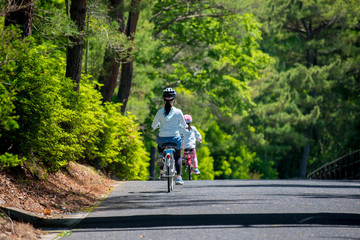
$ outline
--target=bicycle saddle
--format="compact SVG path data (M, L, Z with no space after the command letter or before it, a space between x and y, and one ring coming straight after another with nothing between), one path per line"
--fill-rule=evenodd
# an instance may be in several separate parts
M161 144L162 149L163 148L170 147L175 147L173 148L177 147L177 144L173 143L165 143Z

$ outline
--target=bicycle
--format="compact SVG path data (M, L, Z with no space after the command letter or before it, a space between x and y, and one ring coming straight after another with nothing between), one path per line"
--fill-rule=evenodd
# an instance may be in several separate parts
M190 148L184 149L183 157L184 156L186 157L185 162L186 167L185 168L185 172L188 172L189 178L189 180L192 180L192 174L194 170L193 163L192 153L193 149Z
M174 155L175 147L178 145L171 143L165 143L160 147L164 148L163 153L164 156L162 160L163 162L163 172L162 177L167 178L168 188L168 192L171 192L174 188L175 182L175 178L177 173L175 169L175 162Z

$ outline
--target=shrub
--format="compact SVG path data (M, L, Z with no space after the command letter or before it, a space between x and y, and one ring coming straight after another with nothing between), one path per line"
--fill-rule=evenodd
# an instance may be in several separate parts
M11 143L4 137L9 135L11 131L16 130L19 126L17 122L17 117L15 114L15 107L14 102L16 98L15 92L13 84L9 80L13 74L14 68L16 65L15 61L18 57L18 53L17 49L24 47L25 43L16 39L20 36L18 31L14 28L8 26L7 31L0 31L0 37L1 41L0 48L0 143L0 155L8 150L12 148ZM2 160L4 163L6 158L6 164L1 164L8 166L12 165L10 161L15 159L6 155L2 156Z
M148 157L141 139L135 117L131 115L123 117L120 113L120 105L114 104L102 105L101 95L95 88L96 83L90 81L90 77L82 76L82 79L79 92L74 92L72 80L65 77L65 61L61 52L54 50L56 46L35 45L33 39L20 40L17 31L7 27L2 33L7 47L0 47L0 52L11 58L11 61L4 61L9 58L1 57L0 76L2 80L0 87L0 101L1 105L0 124L0 140L3 146L0 150L0 167L13 167L24 163L17 156L24 156L30 161L45 167L47 171L57 171L68 165L70 161L86 161L97 165L113 173L123 179L147 179L147 173Z
M16 167L22 164L25 159L19 159L17 155L15 155L8 153L4 153L6 154L0 155L0 169L12 167Z
M198 161L199 169L201 172L201 174L199 175L194 175L194 179L205 180L213 180L215 176L214 170L213 167L214 160L210 155L210 150L209 148L205 146L201 146L200 148L196 150L196 153Z
M101 166L116 174L120 179L137 180L143 180L147 179L148 175L149 156L145 149L144 145L141 139L135 117L133 115L123 116L120 113L120 104L109 103L105 105L105 113L104 117L105 125L102 133L101 134L99 145L99 154L97 160Z
M16 121L17 117L13 115L15 106L14 107L13 100L15 99L15 95L13 91L9 92L4 85L4 83L0 83L0 128L1 126L0 135L1 138L2 132L13 130L18 128L18 125Z
M20 153L31 156L37 156L46 166L55 171L61 167L66 166L69 161L74 160L81 156L82 147L77 142L76 136L64 126L73 119L77 112L70 108L71 100L75 95L72 89L73 85L71 81L65 78L64 67L64 61L59 56L47 54L48 49L42 46L34 46L30 44L27 56L18 60L15 73L12 80L17 92L17 100L15 101L16 113L20 116L18 121L20 128L15 132L16 140L14 143L18 148Z

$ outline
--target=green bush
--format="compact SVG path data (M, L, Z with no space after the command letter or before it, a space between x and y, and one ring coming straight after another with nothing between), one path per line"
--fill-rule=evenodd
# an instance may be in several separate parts
M25 159L26 158L19 159L17 155L10 154L8 153L4 153L6 154L0 155L0 169L12 167L16 167L22 164Z
M201 173L200 175L194 175L194 179L197 180L213 180L215 177L215 175L213 167L214 160L213 157L210 156L210 149L206 146L201 146L200 148L196 150L196 153L198 161L198 166Z
M20 41L16 40L19 35L18 31L15 29L10 27L5 31L0 31L0 37L1 41L0 48L0 142L0 154L11 147L11 145L3 139L1 137L7 135L12 131L18 128L17 117L15 114L15 107L14 102L16 98L15 93L14 87L9 80L9 79L12 74L15 63L14 61L18 56L18 51L15 50L24 46L24 44ZM6 162L11 165L9 161L14 158L7 158Z
M13 100L15 99L15 95L14 92L9 92L6 88L3 83L0 83L0 138L3 132L12 130L18 128L18 125L16 121L17 117L13 115L15 106L14 107Z
M105 125L102 133L101 134L98 153L99 153L97 160L101 166L116 174L120 179L137 180L143 180L147 179L148 175L149 156L141 139L135 117L133 115L123 116L120 113L120 104L105 104L105 112L104 117Z
M253 176L259 176L256 178L261 179L278 179L278 173L275 167L274 166L274 162L269 160L265 161L260 159L261 158L256 157L250 167L251 170L253 174Z
M64 62L59 56L46 54L49 49L42 46L34 46L29 43L27 55L17 61L16 71L12 79L12 83L16 89L17 93L17 98L15 102L16 112L19 116L18 122L21 127L15 132L16 138L14 144L18 147L18 151L24 155L35 156L41 159L42 163L50 169L56 171L61 167L66 166L69 161L76 160L81 156L82 148L78 143L76 136L70 130L66 128L66 124L75 118L76 112L71 107L71 101L75 96L72 89L73 85L71 81L65 78L64 66Z
M11 57L11 61L5 61L2 56L0 75L0 101L1 105L0 126L0 141L4 143L0 152L0 167L7 168L20 165L25 158L18 159L18 155L24 156L31 161L46 168L46 171L57 171L67 166L70 161L84 161L105 169L123 179L146 179L148 175L147 169L148 163L148 156L143 145L134 116L121 116L120 111L120 106L115 104L102 105L101 95L95 88L96 83L91 82L90 77L82 76L79 93L74 91L72 80L65 77L65 60L62 52L56 51L56 46L35 45L32 39L21 40L15 30L10 28L1 32L7 47L0 47L0 52ZM10 46L11 51L7 52Z

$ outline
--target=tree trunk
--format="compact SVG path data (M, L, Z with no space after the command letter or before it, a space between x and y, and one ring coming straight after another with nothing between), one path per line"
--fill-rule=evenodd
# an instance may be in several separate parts
M19 25L22 31L22 37L24 38L31 35L32 33L32 25L34 6L34 0L15 0L12 4L12 1L8 1L7 4L8 4L6 8L7 11L5 15L5 22L4 26L15 25Z
M103 98L102 102L110 102L113 95L114 90L116 86L119 73L120 62L116 61L114 56L112 55L110 51L112 51L108 49L105 51L105 55L103 65L103 71L101 75L99 77L99 83L102 83L103 85L100 90L101 93Z
M307 127L305 134L305 136L307 140L305 146L304 146L301 160L299 170L299 178L302 179L306 179L306 173L308 160L310 152L311 131L311 126Z
M88 73L88 69L89 53L89 45L90 47L89 40L89 36L87 36L86 41L86 46L85 63L85 72L87 76ZM86 31L88 31L89 33L90 23L90 14L87 15L86 27Z
M66 76L72 79L76 85L73 90L78 91L81 77L82 61L84 43L83 30L84 32L86 13L86 0L71 0L70 13L71 18L75 23L79 31L79 35L75 36L70 36L69 38L72 43L67 49L67 57Z
M66 10L66 14L68 18L70 15L70 3L69 5L70 1L71 0L65 0Z
M302 156L299 168L299 178L302 179L306 179L306 172L309 155L311 146L310 147L311 141L311 126L308 126L305 131L306 144L305 145L303 148ZM312 49L308 47L306 51L306 64L307 68L310 68L312 64L311 50ZM308 108L306 112L308 114L311 112ZM312 95L316 93L314 93L310 93L310 95Z
M311 143L311 135L312 127L308 126L305 131L306 144L305 145L303 149L302 156L299 168L299 178L302 179L306 179L306 175L307 165L310 153ZM307 46L305 55L306 61L306 67L309 68L318 61L315 54L316 50L314 52L313 49L309 46ZM311 41L312 37L312 25L310 20L310 24L307 26L303 21L305 29L307 29L307 41ZM316 91L311 91L310 94L313 98L316 94ZM307 113L308 113L312 112L308 108Z
M120 82L118 94L118 98L121 103L122 103L121 110L122 114L124 114L130 93L131 86L133 74L133 60L128 61L130 62L122 63ZM141 0L132 0L131 4L131 8L129 12L129 16L127 24L126 33L126 35L130 37L133 40L136 30L137 22L139 17L139 13L140 9L139 8ZM129 52L133 51L129 48Z
M133 74L133 61L131 60L132 61L126 63L122 63L120 82L118 96L119 101L122 103L121 110L122 114L124 114L126 109L126 107L130 93L131 86Z
M105 54L103 66L103 71L99 77L99 83L102 83L103 85L100 90L103 97L103 102L110 102L113 95L114 90L116 86L119 73L119 69L120 65L118 54L114 53L111 49L106 49ZM124 0L111 0L110 3L110 16L112 21L116 21L120 24L119 32L125 33L125 28L124 5Z

